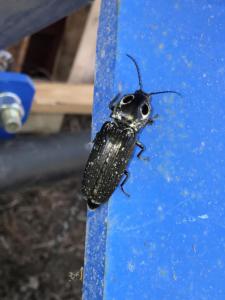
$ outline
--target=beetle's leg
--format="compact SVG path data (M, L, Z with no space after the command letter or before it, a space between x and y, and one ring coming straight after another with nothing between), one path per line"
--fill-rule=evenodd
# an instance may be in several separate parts
M158 119L159 115L157 114L152 117L154 118L150 118L148 121L147 125L151 125L156 121L154 120Z
M138 158L145 161L149 161L150 160L149 157L143 157L141 156L144 151L145 151L145 147L141 142L137 141L136 140L136 145L141 149L139 153L137 155Z
M123 187L124 185L127 181L129 177L129 173L126 169L124 172L125 177L126 176L120 185L121 189L126 196L129 197L131 196L125 191Z
M150 118L147 123L147 125L153 125L154 121L152 118Z
M89 199L87 202L89 209L93 209L92 210L97 208L101 205L93 202Z
M115 106L115 104L119 99L121 97L121 93L119 93L110 101L109 106L110 109L113 110Z

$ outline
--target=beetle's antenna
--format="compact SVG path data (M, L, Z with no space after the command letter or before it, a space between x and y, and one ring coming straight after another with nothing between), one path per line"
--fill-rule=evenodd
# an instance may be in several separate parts
M133 57L128 54L126 54L133 62L135 65L137 71L139 83L140 90L144 89L143 88L143 86L141 76L139 67L136 61Z
M182 96L183 95L178 92L174 91L161 91L159 92L152 92L148 94L150 96L160 94L171 93L179 95L181 98Z

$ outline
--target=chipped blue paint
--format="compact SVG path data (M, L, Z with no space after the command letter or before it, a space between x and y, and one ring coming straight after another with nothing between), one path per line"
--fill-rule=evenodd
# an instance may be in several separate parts
M127 300L139 299L164 300L174 299L179 300L224 300L225 290L225 204L224 200L225 188L224 182L225 174L224 154L225 150L225 114L224 110L225 89L225 44L223 38L225 34L225 3L221 1L192 1L188 0L178 1L170 0L166 1L120 0L116 11L114 1L103 0L98 47L96 88L93 126L95 134L110 113L107 104L117 91L130 92L137 88L137 77L134 67L124 54L128 53L133 55L139 63L143 79L144 90L151 91L172 89L183 93L183 98L171 95L160 95L153 98L154 112L160 115L154 126L144 129L140 137L147 149L145 154L151 157L151 163L140 161L134 156L129 166L131 175L125 189L132 195L128 199L118 188L110 199L109 204L92 213L96 220L95 224L88 220L87 249L94 248L93 256L87 255L84 291L93 291L93 298L84 297L84 299ZM98 271L98 257L102 265L100 276L102 287L101 294L97 294L98 288L91 274ZM103 233L104 242L98 245L98 240ZM109 17L110 8L113 16L111 21ZM115 10L118 14L115 21ZM105 218L101 217L104 210ZM99 245L101 250L97 251Z

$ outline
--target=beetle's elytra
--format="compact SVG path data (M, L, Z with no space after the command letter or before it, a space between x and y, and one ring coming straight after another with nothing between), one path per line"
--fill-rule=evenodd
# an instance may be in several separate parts
M141 155L144 150L144 146L137 140L137 135L140 130L147 125L152 125L154 121L154 117L152 115L151 96L156 94L167 93L178 93L174 91L166 91L150 93L144 92L142 88L142 82L139 68L134 58L129 55L127 55L134 63L137 71L139 82L139 89L133 93L127 94L122 96L119 94L110 102L109 107L112 111L111 115L112 121L104 123L101 129L97 134L94 141L93 147L85 168L82 186L82 192L89 208L94 209L98 207L101 204L107 201L121 180L122 176L125 175L124 179L120 185L123 192L127 193L122 189L129 176L128 172L126 168L134 149L135 145L139 147L140 151L137 156L141 159Z

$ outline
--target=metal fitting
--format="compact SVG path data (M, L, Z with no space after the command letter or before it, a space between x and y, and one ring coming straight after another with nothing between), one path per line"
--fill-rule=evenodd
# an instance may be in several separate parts
M22 127L22 120L24 116L24 111L23 106L21 100L16 94L10 92L0 93L0 116L1 124L5 131L9 133L15 133L19 131Z
M5 50L0 50L0 71L9 71L11 68L14 60L12 54L9 52Z

